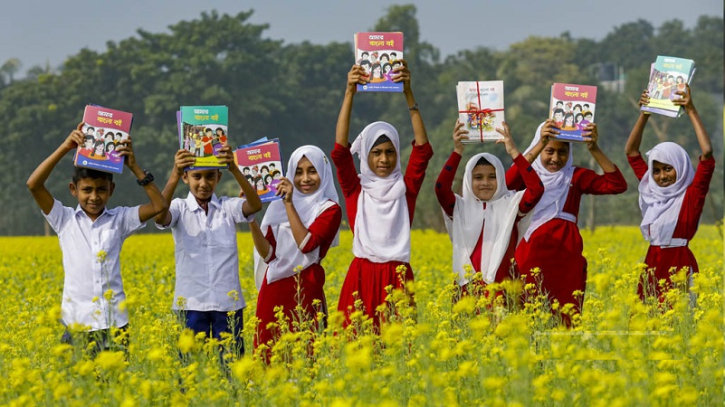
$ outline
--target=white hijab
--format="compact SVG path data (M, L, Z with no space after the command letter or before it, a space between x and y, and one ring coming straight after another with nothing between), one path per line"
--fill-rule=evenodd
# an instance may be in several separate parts
M639 204L643 217L640 228L645 240L649 241L651 245L660 246L668 246L672 240L672 235L676 225L687 188L692 184L694 177L694 170L687 152L678 144L670 142L662 142L646 153L648 157L648 170L639 185ZM675 183L666 187L661 187L657 185L652 176L653 161L671 165L676 170L677 178Z
M356 257L364 258L376 263L392 261L410 262L410 220L406 197L406 187L400 167L400 146L398 132L393 126L385 122L375 122L368 125L352 143L351 152L360 156L360 172L361 192L358 199L354 230L353 252ZM397 158L396 166L392 173L384 178L378 176L368 167L368 155L376 140L382 136L387 136L395 147Z
M457 194L452 219L444 213L445 224L453 246L453 268L458 274L458 284L463 285L469 282L465 275L465 265L470 265L473 270L470 258L483 228L483 237L480 269L485 283L492 283L508 247L513 227L524 191L516 192L509 190L506 185L504 168L500 160L494 155L487 153L481 153L472 157L468 162L465 168L462 197ZM484 157L496 170L497 190L491 199L487 201L481 201L475 195L472 189L472 172L480 158ZM483 208L482 202L486 202L486 209ZM526 227L520 223L519 227Z
M537 173L544 185L545 189L544 193L533 211L533 215L531 223L526 232L524 238L528 241L532 233L542 225L552 219L562 217L570 221L571 218L561 214L566 201L574 171L573 160L573 155L571 143L567 142L569 146L569 152L568 159L563 168L556 172L551 172L542 165L541 160L541 156L537 157L531 165ZM543 123L538 126L534 139L524 153L525 154L531 150L540 142Z
M302 253L294 239L283 201L278 199L270 204L260 225L262 232L266 233L268 227L271 228L276 241L276 258L269 263L266 273L268 284L295 275L295 269L299 267L303 269L319 261L319 247L309 253ZM287 168L287 177L291 182L294 178L299 161L304 157L310 161L317 171L320 177L320 186L316 191L310 194L304 194L295 187L292 199L295 208L303 224L308 228L322 212L338 202L338 195L333 182L332 172L330 162L322 150L315 146L307 145L295 150L290 157ZM255 249L255 280L258 290L261 286L267 264L261 259ZM331 246L337 246L338 241L337 235Z

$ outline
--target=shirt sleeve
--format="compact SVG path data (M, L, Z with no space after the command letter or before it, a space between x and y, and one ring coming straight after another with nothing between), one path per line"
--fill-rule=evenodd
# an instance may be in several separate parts
M74 210L68 207L64 207L61 202L54 198L54 203L52 209L47 215L41 210L41 212L49 224L56 234L60 234L60 232L69 219L73 216Z
M456 200L455 195L452 190L452 187L457 170L461 160L461 155L454 151L451 154L442 169L435 183L435 191L437 199L441 207L448 216L452 218Z
M699 160L698 164L692 184L688 188L686 194L694 194L699 198L698 201L702 201L702 205L704 205L704 199L709 190L709 186L715 169L715 161L713 156L705 160Z
M175 197L169 206L169 213L171 216L171 220L168 225L164 225L154 222L157 229L163 230L175 227L178 222L179 216L180 218L180 213L181 199Z
M537 173L526 159L523 154L519 154L514 161L514 166L518 168L518 173L523 180L526 187L524 194L519 204L519 212L525 214L531 211L539 201L544 192L544 186Z
M641 181L644 176L648 170L648 166L647 163L639 153L637 156L627 156L628 161L630 166L634 172L637 179Z
M516 191L520 191L525 188L525 184L520 172L518 166L514 164L506 172L506 184L508 189Z
M430 159L433 155L433 151L429 142L422 145L416 145L414 141L413 144L411 155L404 175L404 181L406 185L408 193L418 194L425 177L425 173Z
M136 231L146 226L146 223L140 221L140 205L132 207L119 207L121 219L123 234L123 238L126 238Z
M354 194L358 190L360 189L360 180L358 176L357 171L354 165L354 160L349 147L345 147L337 143L336 142L331 153L331 159L335 165L338 179L344 196L348 197Z
M600 175L589 169L582 169L581 175L577 178L577 185L581 192L585 194L601 195L618 194L625 192L627 188L627 183L620 170L616 166L614 172L605 172L604 174Z
M332 242L338 232L342 217L342 211L340 206L335 204L321 213L313 222L308 229L308 234L300 246L301 253L308 253L321 246L329 246Z
M243 205L246 200L245 198L235 197L222 197L222 205L224 206L224 210L231 215L235 223L248 223L253 219L255 214L250 215L245 217L243 211Z

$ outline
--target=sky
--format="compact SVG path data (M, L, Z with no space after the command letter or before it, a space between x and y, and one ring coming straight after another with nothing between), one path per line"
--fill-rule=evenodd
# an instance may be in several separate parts
M723 0L558 0L478 0L460 1L450 0L390 1L372 0L358 1L336 0L117 0L113 1L83 0L4 0L5 6L0 16L0 64L12 57L22 61L21 73L35 65L56 67L83 48L105 51L107 41L119 41L135 35L138 28L153 32L166 32L168 26L182 20L196 19L204 11L216 10L220 13L236 14L241 11L255 10L249 22L270 25L263 36L291 43L307 41L320 44L332 42L351 42L354 32L369 30L391 5L416 3L422 41L432 43L445 56L464 49L474 49L480 46L501 50L530 36L557 36L568 30L575 39L583 37L599 40L619 25L644 18L658 28L663 22L678 18L689 28L694 26L700 15L723 16Z

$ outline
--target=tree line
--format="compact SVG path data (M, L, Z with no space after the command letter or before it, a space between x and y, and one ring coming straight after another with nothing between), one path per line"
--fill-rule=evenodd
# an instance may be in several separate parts
M29 69L24 79L17 79L21 61L10 59L0 69L0 126L3 142L0 151L0 174L5 190L0 196L0 235L28 235L48 233L44 220L25 187L25 181L34 168L56 148L81 119L85 105L91 103L134 113L134 124L131 133L139 163L154 172L161 188L169 174L178 145L175 114L180 105L227 105L229 109L229 135L232 145L244 144L264 136L281 138L284 159L300 144L316 144L328 152L333 148L335 123L342 99L347 73L354 60L352 42L326 44L290 43L263 37L269 25L249 23L252 11L231 15L208 12L193 20L178 22L161 34L138 29L137 35L119 42L109 42L102 52L83 49L66 60L57 70L37 66ZM505 116L520 150L527 147L539 123L547 117L551 83L560 82L600 85L602 63L619 68L624 74L623 90L618 91L599 86L596 121L600 131L600 145L627 176L630 186L627 194L583 202L579 221L588 226L640 223L636 180L625 159L624 144L637 115L637 99L647 83L650 67L658 54L694 59L698 69L692 82L693 98L712 139L717 160L722 159L723 17L701 16L695 26L687 29L680 20L670 20L657 27L642 19L616 27L600 41L573 37L566 31L558 37L530 37L501 51L482 47L443 57L436 47L422 40L414 5L391 6L370 30L404 32L404 55L411 68L413 86L435 153L430 165L418 206L413 227L443 229L441 213L432 191L438 172L452 150L451 133L458 113L454 85L463 80L503 80L505 84ZM369 122L384 119L397 127L406 146L413 136L404 97L397 94L366 94L356 98L350 132L357 133ZM644 151L663 139L675 141L696 155L698 146L688 118L654 117L645 133ZM702 220L707 224L723 220L723 165L719 162ZM68 188L72 167L70 155L60 164L47 183L50 191L67 205L73 204ZM128 172L116 177L117 189L110 205L133 205L146 200ZM585 147L573 146L574 163L591 167ZM468 155L483 150L504 156L503 147L486 144L467 149ZM239 189L228 176L218 193L236 195ZM407 160L408 146L402 153L403 166Z

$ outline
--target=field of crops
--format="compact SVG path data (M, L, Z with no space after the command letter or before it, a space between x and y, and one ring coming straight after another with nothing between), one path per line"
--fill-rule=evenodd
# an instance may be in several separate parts
M421 231L412 232L417 311L409 308L399 292L390 296L396 315L379 336L369 334L365 321L358 321L358 330L341 330L339 315L331 315L327 332L285 334L276 347L270 367L251 354L256 296L251 262L251 235L239 234L242 289L248 304L245 314L246 356L228 361L229 370L220 369L218 343L206 343L183 331L170 309L174 284L173 241L170 234L132 236L124 245L121 260L130 320L128 361L122 352L102 352L94 360L83 356L82 350L59 343L64 328L59 323L63 276L58 238L0 238L0 279L3 293L0 308L0 405L211 405L367 405L374 406L461 405L525 406L538 405L637 406L650 405L722 405L725 343L723 325L723 240L716 227L703 225L691 245L702 270L694 279L695 306L687 293L672 290L665 308L642 304L635 291L646 247L637 227L600 227L593 233L582 231L589 268L583 315L575 329L552 328L551 313L535 298L524 309L514 310L493 304L485 297L452 303L451 245L446 235ZM323 264L327 272L326 292L330 309L336 309L339 290L352 257L350 232L342 233L340 247L331 250ZM179 349L189 353L191 361L181 364ZM520 285L507 287L511 291L526 289Z

